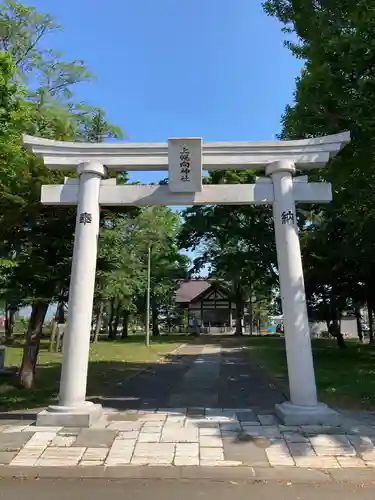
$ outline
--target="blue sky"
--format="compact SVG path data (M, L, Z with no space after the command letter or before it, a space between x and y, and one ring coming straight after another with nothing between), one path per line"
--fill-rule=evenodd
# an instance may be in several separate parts
M130 141L166 141L169 137L200 136L206 141L221 141L272 140L280 128L280 117L286 104L292 100L294 81L300 70L300 62L295 60L284 47L280 24L263 13L260 0L112 0L102 2L98 0L29 0L25 3L53 15L63 28L62 32L51 36L45 43L62 52L68 60L83 59L89 68L97 77L94 82L77 87L76 94L79 99L102 107L111 121L122 128ZM133 173L130 179L145 182L157 181L165 173Z

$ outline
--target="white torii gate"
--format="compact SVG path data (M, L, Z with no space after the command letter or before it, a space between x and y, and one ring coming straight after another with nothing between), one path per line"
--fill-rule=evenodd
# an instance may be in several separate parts
M171 139L166 143L69 143L27 136L22 137L24 145L43 160L48 169L77 171L80 179L66 179L65 184L42 186L41 202L47 205L77 205L77 216L69 295L69 312L64 344L59 403L38 414L37 425L90 426L102 413L102 407L86 401L87 374L99 226L100 206L146 205L259 204L272 204L285 333L290 395L290 401L277 405L276 412L287 425L318 424L336 424L339 419L338 413L317 401L317 396L305 295L303 272L295 207L295 202L321 203L332 201L331 185L327 183L309 183L306 175L293 178L296 171L324 167L350 139L349 131L335 135L298 141L202 143L200 138ZM202 185L202 169L207 170L249 169L264 170L267 177L259 177L253 185ZM116 185L115 179L104 180L109 169L117 171L147 170L169 170L168 186L141 185Z

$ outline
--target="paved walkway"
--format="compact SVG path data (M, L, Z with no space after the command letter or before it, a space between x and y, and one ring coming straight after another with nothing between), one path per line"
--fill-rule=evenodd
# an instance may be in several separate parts
M257 408L263 411L273 411L274 405L284 400L285 396L268 381L264 373L255 366L251 366L248 359L243 350L233 346L233 342L227 341L228 347L220 347L213 345L187 345L169 358L168 362L160 364L134 378L123 387L113 388L113 398L98 398L94 401L119 410L158 408L180 408L197 407L226 408Z
M341 427L309 426L283 426L273 413L274 404L285 399L281 391L269 381L263 372L250 365L245 351L230 344L226 345L193 345L184 347L165 362L137 376L115 392L113 398L99 400L105 407L105 418L90 429L51 427L36 427L34 423L23 420L0 421L0 464L11 467L72 467L155 466L283 467L328 469L351 468L375 468L375 415L344 412Z

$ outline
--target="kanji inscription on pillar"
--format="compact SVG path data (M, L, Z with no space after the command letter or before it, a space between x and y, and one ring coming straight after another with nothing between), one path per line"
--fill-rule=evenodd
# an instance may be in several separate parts
M286 210L281 213L281 223L285 225L286 224L294 224L294 214L292 210Z
M180 155L180 170L181 176L180 178L182 182L189 182L190 178L190 163L191 161L189 148L185 145L181 148Z
M86 225L87 224L91 224L92 222L92 214L87 212L84 212L79 215L79 223L82 224Z
M168 162L169 166L168 185L171 192L188 192L192 193L202 191L202 138L182 138L180 139L169 139L168 144Z

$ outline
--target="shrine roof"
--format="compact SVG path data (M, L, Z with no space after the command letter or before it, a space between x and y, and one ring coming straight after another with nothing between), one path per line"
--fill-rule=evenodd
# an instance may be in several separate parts
M176 292L176 303L189 303L193 301L210 288L214 285L218 285L222 289L222 285L219 280L211 279L197 278L182 282Z

